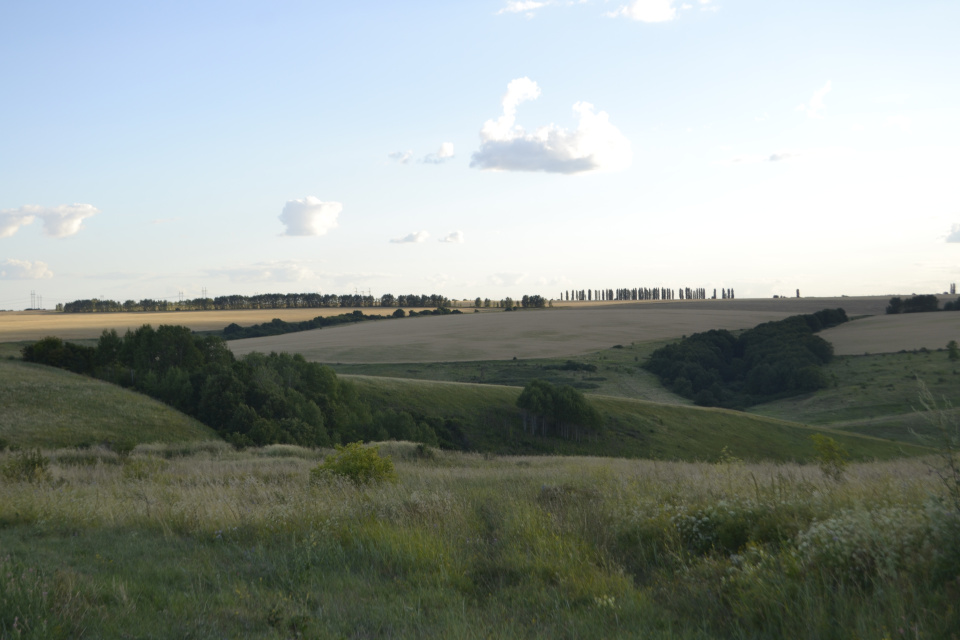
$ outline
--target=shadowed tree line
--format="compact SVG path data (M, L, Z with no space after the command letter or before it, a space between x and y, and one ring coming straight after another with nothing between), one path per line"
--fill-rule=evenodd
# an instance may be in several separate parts
M891 298L886 309L887 314L931 312L939 311L939 300L937 296L930 294L925 295L915 295L905 300L900 297L895 297ZM943 311L960 311L960 297L955 301L944 302Z
M361 310L356 310L350 313L333 316L319 316L311 320L296 322L289 322L276 318L268 322L245 327L232 323L223 329L222 334L223 339L228 340L273 336L346 324L375 320L433 315L461 314L461 310L439 307L435 310L415 311L406 312L398 308L391 316L371 315L365 315Z
M826 309L812 314L794 316L778 321L761 324L736 336L728 330L714 330L695 334L654 351L643 367L655 374L665 386L680 395L694 400L698 405L741 408L778 398L810 392L827 386L828 381L821 367L833 358L833 346L814 333L847 321L844 309Z
M650 301L669 300L718 299L717 289L713 289L711 297L706 288L696 288L684 287L677 289L658 287L651 288L643 287L636 288L600 289L568 290L562 291L560 295L560 301ZM720 299L731 299L735 298L734 289L721 289Z
M133 389L164 402L210 426L227 441L239 446L287 443L316 447L360 440L404 439L453 448L468 447L459 426L446 420L418 418L406 412L387 409L373 412L359 400L352 384L340 380L331 368L307 361L301 355L252 353L236 358L220 337L194 335L186 326L162 325L156 329L147 324L120 337L116 331L103 331L96 347L81 346L50 336L22 349L23 360L65 369Z
M439 294L408 294L402 295L384 294L378 298L363 294L269 293L250 296L230 295L211 298L207 297L176 301L150 299L118 301L94 299L78 300L57 306L59 311L70 313L117 312L147 312L189 310L231 310L353 307L450 307L449 299Z

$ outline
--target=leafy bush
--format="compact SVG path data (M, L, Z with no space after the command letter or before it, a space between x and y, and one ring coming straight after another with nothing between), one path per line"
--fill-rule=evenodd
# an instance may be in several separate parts
M396 483L397 477L392 460L388 457L382 457L374 447L366 447L360 442L354 442L345 446L337 445L335 454L327 458L310 472L312 482L322 482L336 477L348 479L357 485L387 482Z
M811 436L816 452L816 459L823 474L832 480L837 482L842 481L850 456L845 448L833 438L818 433Z
M42 454L39 449L18 452L0 467L0 473L7 481L28 481L32 482L42 480L47 474L50 460Z

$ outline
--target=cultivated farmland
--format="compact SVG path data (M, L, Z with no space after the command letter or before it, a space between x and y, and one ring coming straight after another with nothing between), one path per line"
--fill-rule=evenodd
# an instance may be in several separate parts
M950 340L960 340L960 312L938 312L886 315L865 318L829 329L821 333L822 337L833 344L836 355L854 355L888 353L904 350L917 350L923 348L932 350L944 348Z
M230 346L238 355L255 351L284 351L300 353L309 360L332 363L419 362L439 362L568 357L590 353L616 345L670 339L712 329L744 330L760 323L830 307L851 306L850 315L882 311L887 298L819 298L815 299L714 300L659 303L621 303L604 306L582 306L510 313L466 314L454 317L428 317L396 323L368 323L346 327L231 342Z
M290 322L310 320L319 316L332 316L353 312L353 308L333 308L232 310L220 311L180 311L124 313L62 313L43 311L0 312L0 342L36 340L52 335L65 339L82 339L97 338L104 329L114 329L122 334L128 329L135 329L145 324L150 324L155 327L162 325L184 325L195 331L211 331L220 330L232 323L247 326L269 322L275 318ZM360 309L365 315L391 315L395 308L368 307Z

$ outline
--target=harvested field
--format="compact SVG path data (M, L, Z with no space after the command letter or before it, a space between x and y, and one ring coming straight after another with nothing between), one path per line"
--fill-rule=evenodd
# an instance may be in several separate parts
M284 351L303 354L308 360L331 363L438 362L561 357L578 355L637 341L662 340L711 329L740 329L791 315L792 311L715 311L704 301L681 306L650 304L617 305L599 308L530 310L510 313L471 314L417 318L381 323L369 323L262 338L232 341L229 346L238 355L255 351Z
M960 312L933 312L927 313L884 315L865 318L823 331L820 335L833 344L836 355L861 355L867 353L887 353L925 348L932 350L944 348L951 339L960 342Z
M313 308L309 309L271 309L216 311L187 311L120 313L62 313L43 311L0 312L0 342L35 340L52 335L67 339L97 338L104 329L115 329L122 334L128 329L135 329L145 324L150 324L156 327L162 324L184 325L195 331L221 330L231 323L247 326L268 322L275 318L290 322L309 320L319 316L331 316L354 312L355 308ZM360 309L366 315L391 315L395 308L369 307Z

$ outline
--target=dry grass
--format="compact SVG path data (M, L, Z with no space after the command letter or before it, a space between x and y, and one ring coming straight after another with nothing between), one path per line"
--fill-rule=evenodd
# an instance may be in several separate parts
M788 314L769 311L715 311L705 304L689 308L673 308L650 304L599 308L526 311L408 319L401 322L371 323L264 338L233 341L230 348L238 355L256 351L284 351L303 354L308 360L332 363L408 362L437 362L562 357L587 353L635 341L661 340L711 329L739 329L751 327L761 322L783 318Z
M45 311L0 312L0 342L35 340L51 335L67 339L97 338L104 329L115 329L122 334L128 329L135 329L145 324L156 326L163 324L184 325L195 331L221 330L231 323L247 326L268 322L275 318L290 322L309 320L319 316L332 316L353 312L354 308L314 308L310 309L268 309L221 311L187 311L124 313L83 313L69 314ZM368 307L360 309L365 315L391 315L396 308Z
M950 340L960 340L960 313L948 312L926 313L887 315L865 318L824 331L820 335L833 344L837 355L861 355L867 353L890 353L905 350L909 351L924 348L932 350L944 348Z

